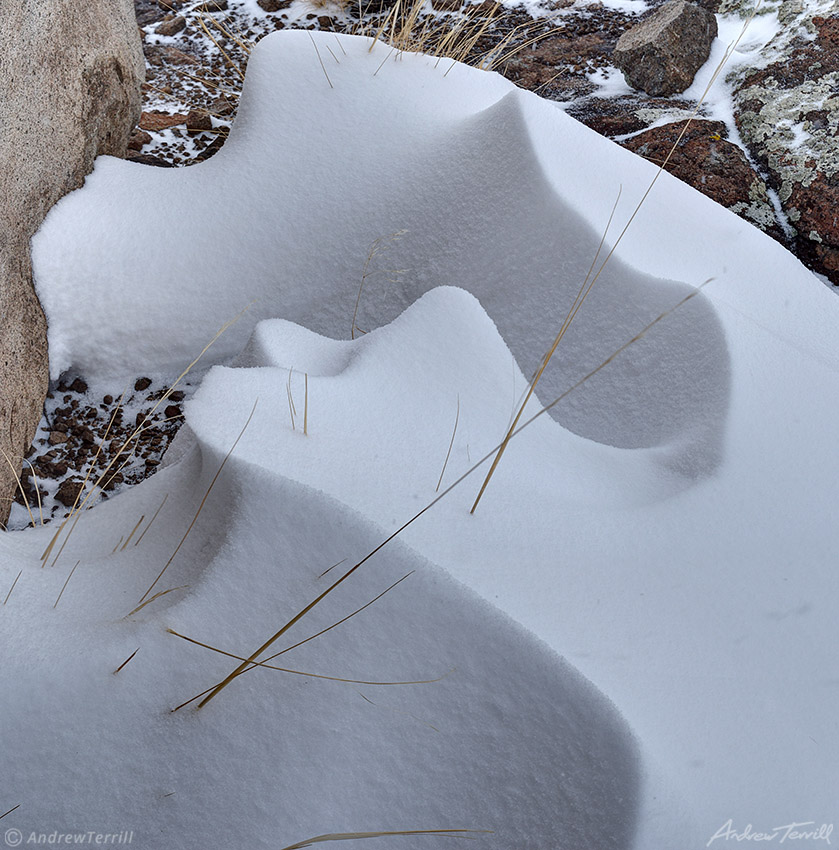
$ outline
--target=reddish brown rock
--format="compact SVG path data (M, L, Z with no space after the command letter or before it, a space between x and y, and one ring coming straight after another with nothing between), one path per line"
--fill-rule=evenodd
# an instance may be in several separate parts
M139 124L141 130L155 132L185 123L187 119L187 115L176 113L172 114L152 111L142 113Z
M776 219L762 180L749 163L740 147L726 140L727 129L723 122L693 119L685 130L687 121L675 122L645 131L622 143L627 148L657 165L664 164L666 170L723 206L735 212L783 242L783 233Z
M152 141L152 136L148 133L141 129L135 128L130 137L127 146L129 151L140 151L142 147Z
M197 133L213 129L212 119L210 114L206 109L196 108L190 110L186 117L186 124L187 130L191 133Z
M186 25L186 19L182 16L177 16L167 20L165 20L155 28L155 33L159 35L168 36L173 36L185 29Z

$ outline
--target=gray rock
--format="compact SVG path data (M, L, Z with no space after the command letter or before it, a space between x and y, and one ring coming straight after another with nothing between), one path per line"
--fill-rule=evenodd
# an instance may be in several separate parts
M19 468L21 457L31 443L49 383L46 321L32 286L29 241L52 205L63 195L80 186L98 154L123 155L131 131L140 115L140 85L144 77L144 66L132 0L17 0L2 4L0 22L0 262L0 446L0 521L5 521L16 484L10 467Z
M654 96L666 96L684 91L690 86L697 71L708 59L712 42L717 35L717 26L715 16L706 9L684 0L670 0L648 18L623 33L613 52L613 62L623 73L629 85Z
M793 0L784 0L776 11L783 25L772 40L761 52L761 61L753 67L742 67L728 78L734 92L735 120L742 138L754 158L765 170L787 217L796 254L809 266L839 286L839 98L839 9L828 17L814 14L818 10Z

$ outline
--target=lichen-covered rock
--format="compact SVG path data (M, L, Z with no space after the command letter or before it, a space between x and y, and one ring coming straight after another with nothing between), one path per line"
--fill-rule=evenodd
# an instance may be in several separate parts
M785 0L777 10L784 25L764 52L761 66L740 71L735 79L735 119L742 138L757 161L764 167L796 234L796 253L839 286L839 226L836 212L839 207L839 14L829 17L815 16L796 0Z
M81 185L97 154L124 154L128 138L140 113L140 85L145 73L132 0L19 0L3 4L0 22L0 258L0 446L0 520L5 521L16 484L12 469L19 469L23 453L30 445L42 408L48 381L46 322L32 285L28 242L55 200Z
M708 10L685 0L670 0L649 17L627 30L618 41L613 54L613 62L623 73L629 85L654 96L666 96L684 91L690 86L698 69L709 57L711 44L717 34L716 17Z
M646 130L623 142L624 146L656 164L664 164L667 171L783 242L783 234L768 196L765 183L749 163L740 147L726 140L727 130L724 122L694 119L688 126L683 135L679 138L687 122L683 120Z

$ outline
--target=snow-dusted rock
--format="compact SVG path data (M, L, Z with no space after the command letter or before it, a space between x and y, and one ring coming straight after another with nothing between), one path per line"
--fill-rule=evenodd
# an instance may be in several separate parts
M650 17L626 31L618 41L613 54L614 65L620 68L629 84L654 96L668 95L684 91L690 86L697 71L708 58L712 42L717 34L716 18L707 9L685 0L669 0Z
M811 266L824 274L835 284L839 284L839 226L837 222L839 159L839 100L836 94L839 83L839 14L818 15L819 6L803 6L794 0L786 0L777 9L781 26L758 63L739 72L735 95L735 118L742 137L756 159L767 171L776 187L782 205L796 234L796 252Z
M0 358L3 364L0 385L0 448L10 460L0 459L0 521L5 519L15 483L8 464L16 465L32 438L41 410L47 383L46 322L32 287L28 242L52 204L63 195L80 186L98 154L122 154L140 111L139 87L145 73L131 0L23 0L3 5L0 20L0 253Z

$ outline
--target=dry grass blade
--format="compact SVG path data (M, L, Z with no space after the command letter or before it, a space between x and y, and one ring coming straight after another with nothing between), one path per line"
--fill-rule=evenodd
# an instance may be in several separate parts
M199 24L206 34L216 46L222 55L226 62L240 78L244 82L245 76L238 66L232 59L229 54L213 35L205 23L204 16L199 14Z
M30 468L33 479L36 498L37 500L41 526L45 525L42 502L41 499L39 483L35 469L33 465L28 459L24 459Z
M438 493L449 461L458 427L460 411L460 400L458 394L457 401L457 406L455 422L450 442L446 456L435 491Z
M135 651L130 654L126 660L121 663L113 672L113 676L117 674L132 660L139 651L139 646Z
M591 264L583 282L551 346L528 385L523 398L487 474L471 509L470 513L474 513L509 443L511 437L544 372L576 315L589 293L596 280L592 276L619 203L622 191L619 191Z
M270 661L312 640L333 629L355 616L380 599L387 593L413 573L408 573L383 591L367 603L335 623L321 630L313 635L290 646L264 659L264 662ZM185 706L201 698L210 692L213 688L211 687L193 697L173 710L176 711ZM241 672L245 673L256 668L258 664L245 669Z
M79 500L86 487L91 473L99 457L120 409L125 395L124 390L111 415L107 426L81 487L78 491L69 515L61 523L50 541L41 557L43 567L51 553L63 530L73 519L73 528L78 520ZM72 527L53 561L53 567L61 554L72 531ZM87 496L82 504L82 508L87 500Z
M3 605L7 603L21 575L22 575L22 568L13 582L4 600Z
M304 416L303 431L304 435L308 436L308 373L304 373Z
M339 626L369 607L379 600L403 581L415 572L413 570L399 579L384 590L371 600L362 606L331 625L304 639L292 645L269 657L264 660L269 661L304 644L309 642Z
M711 88L747 30L760 5L759 0L746 20L740 33L733 43L729 45L713 73L695 107L686 121L664 160L659 167L628 219L611 248L593 276L589 281L590 270L571 309L563 322L559 332L543 361L526 394L525 399L501 445L471 509L470 513L474 513L505 451L514 430L540 378L555 352L561 340L589 293L600 277L674 154L693 120L698 113L706 99ZM596 265L599 249L591 268Z
M0 815L0 819L2 819L13 812L19 808L21 804L17 804L11 809L4 813L5 814Z
M81 561L77 561L73 568L71 570L55 602L53 607L56 608L59 601L62 596L64 591L66 588L76 569L79 565Z
M70 514L60 525L41 557L41 561L46 561L65 527L72 520L74 520L52 564L55 565L74 530L82 511L91 497L102 484L113 466L125 450L143 431L145 422L150 420L159 407L165 403L183 379L203 357L210 348L250 307L250 304L224 324L202 350L181 373L146 415L146 418L123 443L80 504L78 502L111 428L117 412L121 406L124 393L112 414L111 419L93 460L82 489L77 496Z
M316 43L310 32L309 36L316 53L319 62L323 72L331 89L334 89L334 85L332 83L322 59Z
M137 540L134 545L135 547L139 545L145 535L154 523L163 507L168 499L169 494L167 493L146 527Z
M28 502L22 483L21 479L16 470L16 468L9 457L4 450L0 449L6 462L11 470L14 476L24 504L29 515L31 524L33 528L36 527L35 519Z
M225 456L221 463L201 501L194 517L172 555L139 601L143 603L171 564L192 530L211 492L229 459L248 427L255 413L258 402L257 398L246 422L230 449ZM136 608L132 613L140 608Z
M138 521L130 533L123 546L122 547L123 552L129 544L134 535L137 531L145 518L145 515L141 515L140 519Z
M361 680L318 674L272 665L264 661L253 661L248 669L256 667L307 677L353 684L360 684L374 686L414 685L435 683L443 680L451 671L442 676L427 680L393 681L377 681ZM230 658L242 661L250 661L240 655L226 651L212 645L202 642L179 633L169 628L167 632L188 642Z
M139 605L125 616L130 617L138 612L143 608L152 603L156 600L172 592L179 590L188 588L190 585L182 585L165 590L157 593L147 600Z
M432 829L430 830L416 830L338 833L320 835L286 847L281 850L301 850L316 843L335 841L360 840L384 837L411 836L425 835L472 838L468 833L475 834L491 834L492 830L470 829Z

